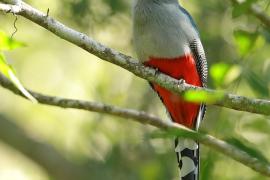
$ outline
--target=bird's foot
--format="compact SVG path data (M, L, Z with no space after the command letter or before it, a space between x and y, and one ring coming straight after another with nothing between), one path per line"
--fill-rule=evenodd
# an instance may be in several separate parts
M178 85L182 85L186 83L184 79L179 79L178 81Z

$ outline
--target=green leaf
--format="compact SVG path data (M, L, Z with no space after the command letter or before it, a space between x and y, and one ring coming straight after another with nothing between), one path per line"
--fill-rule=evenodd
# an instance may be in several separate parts
M246 140L240 139L246 143L241 142L239 139L233 138L229 138L225 140L227 141L225 142L227 142L232 145L245 152L251 156L256 158L262 162L265 163L267 163L268 165L269 161L267 159L261 152L254 148L255 147L257 146L251 143Z
M12 50L20 47L24 47L25 45L25 44L19 41L15 40L2 31L0 31L0 50Z
M185 92L183 96L186 101L198 103L203 102L207 104L211 104L222 100L224 96L224 92L219 92L211 93L203 91L194 90L190 90L186 92Z
M157 130L152 133L151 133L150 137L153 138L160 138L164 139L169 138L181 137L193 139L196 139L201 135L198 133L190 131L186 131L179 129L174 129L172 130L165 131L159 130Z
M8 72L10 68L7 64L5 60L4 56L1 52L0 54L0 72L6 76L8 76Z
M238 65L231 65L224 63L216 63L211 66L210 69L209 73L211 77L213 80L214 85L218 87L220 86L229 84L236 80L240 75L241 75L242 71L241 67Z
M25 89L16 76L15 73L14 69L7 63L3 54L1 52L0 55L0 73L1 73L5 76L20 90L22 94L30 100L35 103L37 103L37 100Z
M234 32L235 43L237 47L238 51L238 53L242 56L243 56L250 52L250 51L253 47L255 43L258 36L258 33L253 33L246 31L242 30L238 30Z
M237 65L232 65L234 66L230 66L230 67L226 74L224 78L224 84L226 85L230 84L237 79L238 79L242 72L242 70L241 66Z
M226 75L230 68L231 67L227 64L223 63L215 63L217 64L213 64L210 69L210 72L209 72L212 79L213 79L214 83L216 86L220 86L224 81L224 79Z
M250 6L258 0L247 0L241 3L234 3L232 14L232 17L235 18L236 18L244 14L248 13Z

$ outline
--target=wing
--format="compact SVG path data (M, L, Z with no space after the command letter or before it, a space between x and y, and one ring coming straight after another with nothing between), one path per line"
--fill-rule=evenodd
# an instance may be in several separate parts
M200 40L198 39L194 39L190 44L190 48L193 56L195 59L197 70L199 74L203 87L207 87L207 82L208 70L206 58L203 47Z
M200 39L194 39L190 44L190 48L193 56L195 59L197 70L199 74L202 84L203 87L207 87L207 81L208 71L207 62L204 50L202 45ZM201 121L204 117L206 110L206 106L205 104L201 104L200 111L198 115L197 121L196 124L196 128L197 130Z
M195 22L191 16L186 9L179 5L179 8L181 12L185 14L187 18L191 25L195 30L196 35L192 36L194 35L189 36L190 32L192 34L190 31L186 32L186 36L192 38L187 38L191 40L189 43L191 51L195 59L198 72L200 76L203 86L204 87L206 87L207 81L207 74L208 74L206 57L204 51L204 50L199 37L199 33Z

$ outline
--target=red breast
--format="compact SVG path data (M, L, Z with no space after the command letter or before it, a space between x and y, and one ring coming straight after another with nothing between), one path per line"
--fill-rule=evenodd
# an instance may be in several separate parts
M174 78L179 79L185 79L186 83L191 84L197 86L202 86L201 80L196 67L196 63L192 55L187 55L175 58L164 58L150 57L148 61L144 63L145 65L156 68L160 71ZM190 128L194 128L196 124L196 120L199 110L200 105L199 104L187 102L183 100L181 96L171 92L160 86L156 84L152 84L153 88L159 95L163 103L166 107L171 116L172 120L175 122L183 125Z

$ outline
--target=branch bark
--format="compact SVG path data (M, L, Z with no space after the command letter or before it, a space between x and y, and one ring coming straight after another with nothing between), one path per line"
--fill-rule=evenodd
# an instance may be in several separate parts
M56 20L50 17L50 16L39 11L27 4L21 1L17 1L17 5L7 4L0 3L0 11L8 12L20 15L50 31L57 36L75 45L80 47L90 53L95 55L100 58L104 60L119 66L131 72L137 76L152 82L154 82L170 90L178 93L182 93L189 90L204 91L211 95L220 95L221 92L205 88L196 87L177 80L170 77L157 71L157 70L147 67L140 63L135 59L103 45L95 41L91 38L84 34L76 31L68 27ZM217 102L212 103L212 104L240 111L244 111L254 113L265 115L270 115L270 101L261 99L253 99L242 96L227 93L223 93L223 98ZM0 0L0 2L12 3L12 0Z

